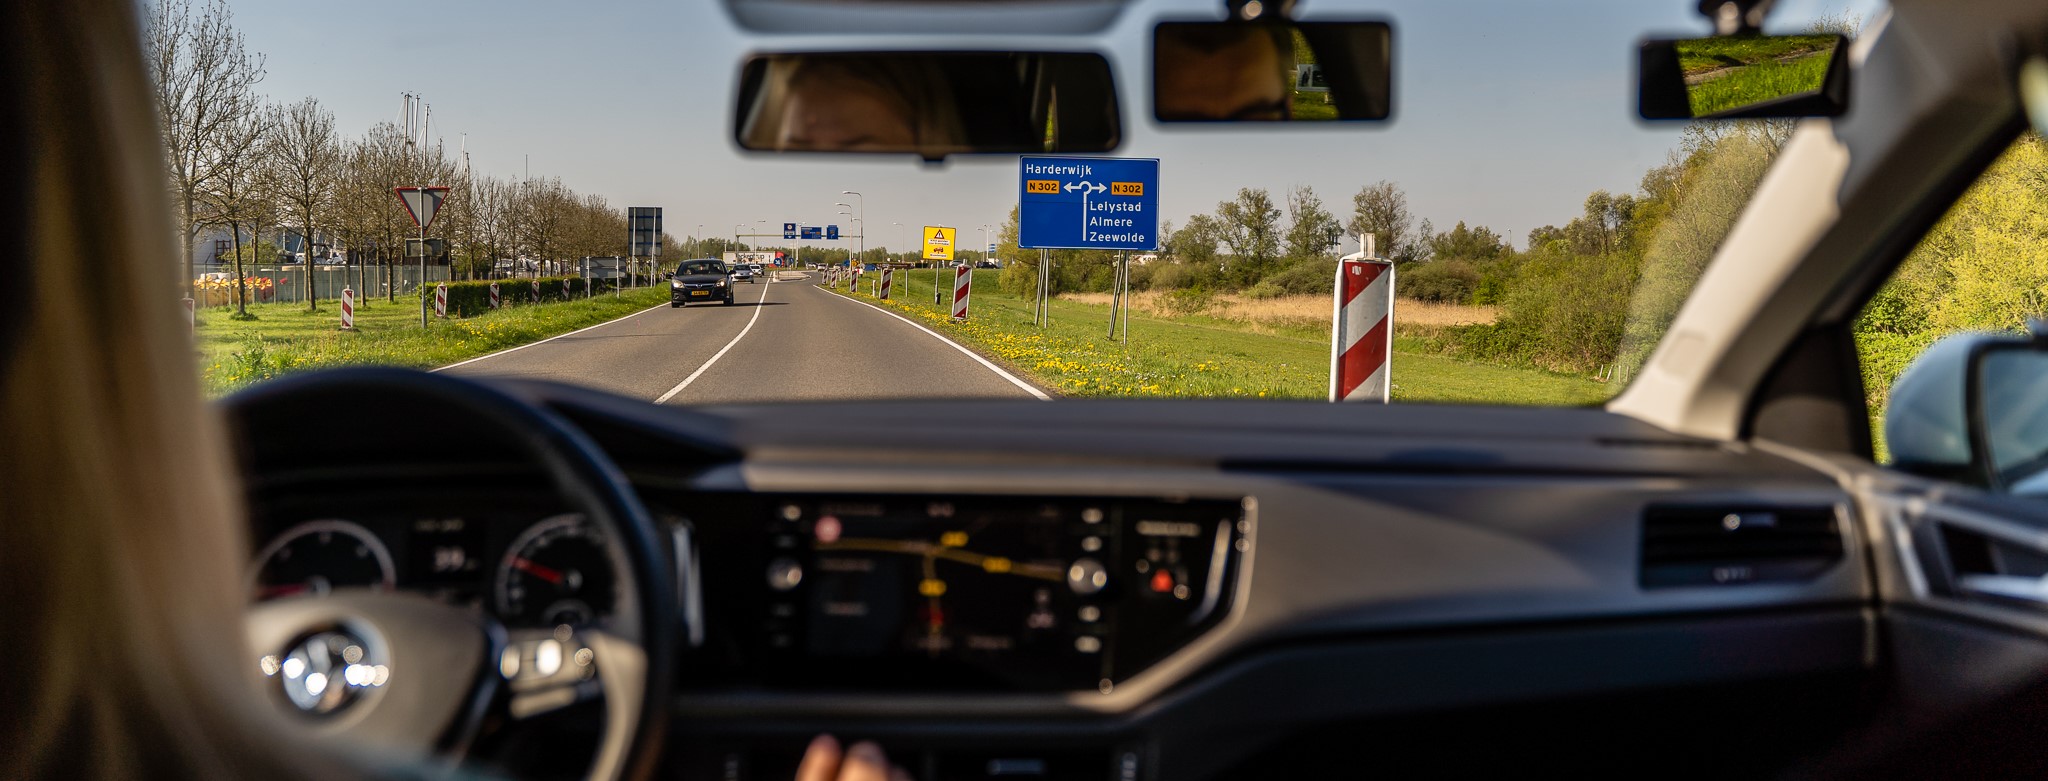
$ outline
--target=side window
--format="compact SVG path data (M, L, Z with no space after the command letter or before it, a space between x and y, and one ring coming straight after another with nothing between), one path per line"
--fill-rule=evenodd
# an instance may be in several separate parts
M1882 423L1892 384L1914 359L1942 337L1962 331L2023 331L2029 319L2048 317L2048 146L2038 134L2029 132L2009 147L1925 237L1863 310L1854 326L1872 418L1873 438L1879 463L1890 463Z

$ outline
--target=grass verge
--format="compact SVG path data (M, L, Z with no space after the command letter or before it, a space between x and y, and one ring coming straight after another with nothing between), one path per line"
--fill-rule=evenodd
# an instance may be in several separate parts
M1725 75L1688 87L1688 98L1694 116L1707 116L1721 111L1750 105L1781 97L1819 90L1825 79L1830 58L1823 56L1808 56L1786 61L1768 61L1740 67Z
M1327 335L1280 329L1255 330L1256 324L1201 316L1165 316L1132 309L1129 346L1109 339L1107 304L1061 299L1050 302L1050 326L1041 329L1033 325L1030 300L998 291L995 271L976 271L970 320L954 324L943 305L934 304L931 270L897 275L893 301L875 302L865 284L858 298L888 307L1018 370L1045 389L1062 395L1090 397L1152 396L1156 397L1327 398L1329 348ZM1397 337L1394 361L1394 397L1400 401L1536 405L1590 405L1605 401L1609 387L1582 377L1477 364L1447 357L1409 353Z
M575 301L518 306L466 319L436 320L424 331L420 326L416 299L364 301L356 308L356 331L339 331L338 303L322 302L319 310L309 313L303 303L258 304L247 307L255 319L238 321L232 308L209 308L198 312L197 343L203 383L209 395L222 395L252 383L300 371L347 365L387 365L428 368L446 365L622 317L668 300L666 287L650 287Z

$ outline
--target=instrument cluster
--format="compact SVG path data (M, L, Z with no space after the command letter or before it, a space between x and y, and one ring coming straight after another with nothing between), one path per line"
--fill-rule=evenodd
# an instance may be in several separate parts
M256 553L248 580L257 601L304 595L319 595L347 587L420 592L454 604L475 604L514 627L580 626L603 623L618 597L612 556L601 531L576 512L546 515L508 513L493 515L372 516L355 518L319 517L280 524Z

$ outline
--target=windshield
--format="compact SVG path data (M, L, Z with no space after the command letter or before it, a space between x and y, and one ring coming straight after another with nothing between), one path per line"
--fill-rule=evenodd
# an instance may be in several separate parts
M1394 30L1392 109L1386 122L1169 125L1154 119L1150 45L1158 21L1213 13L1214 2L1134 2L1102 31L1059 39L1053 48L1106 53L1122 128L1108 156L1156 161L1157 246L1124 252L1020 247L1020 155L955 156L934 164L913 156L745 151L732 96L750 54L804 48L739 29L720 4L689 2L406 6L403 36L351 4L285 0L200 0L146 7L159 83L193 78L198 43L237 51L239 67L204 74L236 120L226 123L175 90L160 90L169 172L207 387L218 395L289 372L371 362L515 377L532 365L601 389L667 403L929 397L1198 397L1328 400L1355 346L1391 401L1574 406L1603 404L1636 375L1791 132L1791 122L1647 123L1635 117L1633 51L1643 36L1706 33L1692 0L1606 4L1317 2L1315 17L1384 19ZM1391 267L1392 317L1363 337L1332 334L1340 258L1366 254ZM699 351L658 340L598 353L555 342L560 360L497 361L489 355L631 316L634 329L690 334ZM1874 0L1783 1L1768 18L1767 32L1849 34L1883 10ZM863 132L884 98L851 93L841 103L808 106L825 135ZM914 36L817 44L1008 52L1024 44L992 32L918 42ZM1295 117L1336 111L1306 76L1286 98ZM376 57L293 44L309 29L332 41L380 41ZM692 31L689 46L627 46L626 30ZM943 74L900 74L930 101L953 101ZM680 276L748 270L720 290L683 290ZM972 111L959 127L902 127L891 132L977 134ZM179 22L178 15L219 15L228 30ZM766 69L761 77L798 90L803 76ZM770 342L763 333L844 335ZM790 378L776 383L727 381L725 375ZM482 44L520 56L474 56ZM1729 66L1700 61L1702 80Z

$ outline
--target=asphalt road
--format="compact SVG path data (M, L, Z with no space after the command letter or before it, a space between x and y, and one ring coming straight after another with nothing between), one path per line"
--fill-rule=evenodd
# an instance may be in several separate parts
M1035 398L1036 392L944 339L887 311L816 288L810 275L784 271L785 281L737 284L734 305L697 304L681 308L661 306L591 328L447 367L444 372L476 376L512 376L565 381L668 404L710 404L767 401L936 397Z

